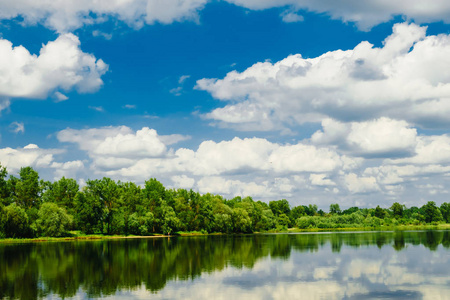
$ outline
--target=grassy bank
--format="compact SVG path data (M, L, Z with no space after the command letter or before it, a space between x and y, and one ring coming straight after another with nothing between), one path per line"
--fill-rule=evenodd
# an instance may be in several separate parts
M151 236L123 235L104 235L98 234L88 235L77 232L71 232L71 235L66 237L54 237L24 238L16 238L0 239L0 244L17 243L53 242L68 241L77 241L100 240L123 239L150 238L177 236L192 236L215 235L226 235L222 233L207 233L199 231L194 231L190 232L178 232L171 235L156 234ZM284 230L273 230L265 232L256 232L259 233L291 233L314 232L339 232L374 231L402 231L425 230L450 230L450 224L444 224L432 225L428 224L426 225L405 225L391 226L369 227L330 228L311 228L307 229L291 228Z

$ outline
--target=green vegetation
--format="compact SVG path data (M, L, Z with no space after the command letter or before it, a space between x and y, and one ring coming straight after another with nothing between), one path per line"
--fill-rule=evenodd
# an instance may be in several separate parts
M408 208L398 203L393 203L389 209L378 206L374 209L353 207L342 211L338 204L330 204L329 214L318 209L317 205L303 205L292 207L286 199L268 202L255 201L250 197L236 197L230 200L225 199L221 196L209 194L201 195L191 190L179 189L167 189L154 178L147 180L142 188L131 182L117 182L109 178L89 180L81 190L74 179L62 178L54 183L40 180L37 172L30 167L21 168L18 178L12 175L8 178L6 169L0 166L0 238L70 237L69 231L78 230L85 234L118 235L136 235L145 236L157 234L172 234L176 232L227 233L246 233L270 231L285 231L289 228L295 227L306 230L317 229L363 228L376 229L385 226L389 227L406 225L443 224L450 221L450 203L443 203L439 208L432 200L421 207Z

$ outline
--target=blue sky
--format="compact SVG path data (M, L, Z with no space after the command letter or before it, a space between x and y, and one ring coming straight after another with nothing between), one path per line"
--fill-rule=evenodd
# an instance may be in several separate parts
M0 0L0 87L1 129L0 162L14 175L23 166L32 165L48 181L64 176L76 178L82 186L86 179L107 177L140 183L154 176L169 187L180 187L232 197L249 195L258 200L288 199L293 205L314 203L324 208L337 201L342 207L388 205L395 201L411 206L433 200L439 203L447 201L450 176L450 138L448 134L450 105L450 4L437 0L424 7L417 1L399 1L395 3L373 0L361 5L356 1L260 0L230 0L226 1L184 0L44 1L21 0L14 4Z

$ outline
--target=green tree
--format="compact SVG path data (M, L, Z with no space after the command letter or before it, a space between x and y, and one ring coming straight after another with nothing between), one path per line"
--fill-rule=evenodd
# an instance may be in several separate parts
M85 187L83 191L76 194L75 199L75 207L76 213L75 218L77 225L77 227L87 234L90 234L96 232L102 232L103 228L102 224L103 212L103 206L101 201L99 197L98 197L88 189Z
M441 221L443 220L442 215L439 209L434 201L428 201L427 204L423 205L420 210L422 215L423 215L426 223L437 222Z
M384 210L378 205L377 204L377 208L376 206L374 213L374 216L380 219L384 219L385 215L386 215Z
M6 168L4 167L0 164L0 203L4 204L2 205L7 205L11 204L10 199L10 191L8 186L8 182L6 179L8 173L7 172Z
M251 232L251 226L252 222L251 219L248 214L244 209L240 208L234 208L233 211L232 217L234 229L235 232L242 233L247 233Z
M441 213L443 218L446 223L450 223L450 203L447 203L445 202L441 204L440 209Z
M404 206L398 203L399 202L394 202L396 203L393 203L390 209L392 210L394 218L400 219L404 216L403 215Z
M39 175L35 170L30 167L22 167L19 173L20 179L16 182L15 187L16 203L22 207L27 208L31 208L33 207L38 208L40 204L40 197L41 187L39 181Z
M76 180L69 178L62 177L62 178L54 182L49 184L42 196L44 202L52 202L57 204L58 206L63 207L68 211L72 213L74 212L75 204L74 202L75 196L79 190L79 186L76 181Z
M54 237L58 237L63 236L67 234L67 230L71 225L73 221L73 217L66 212L64 208L59 207L56 203L45 203L41 205L38 214L38 218L36 222L38 232L41 236Z
M283 200L271 201L269 202L269 206L275 216L279 216L281 214L289 215L290 213L290 207L289 202L285 199L281 199Z
M2 215L3 220L4 232L5 236L11 238L17 238L30 237L32 234L27 213L23 208L13 203L3 209L3 217Z
M339 206L339 204L335 203L337 204L330 204L330 210L329 208L330 214L341 214L341 210Z
M169 236L172 232L177 230L180 224L180 222L175 213L172 207L168 205L165 201L161 201L162 219L162 230L163 234L169 234Z

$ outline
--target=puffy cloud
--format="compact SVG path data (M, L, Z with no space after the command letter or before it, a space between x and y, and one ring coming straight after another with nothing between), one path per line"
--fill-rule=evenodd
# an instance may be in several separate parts
M422 165L427 164L450 164L450 137L447 135L443 135L439 136L423 136L419 137L417 145L415 149L416 155L406 158L402 158L389 160L390 163L399 164L406 164L410 163Z
M372 177L358 177L355 173L346 174L344 178L347 189L352 193L365 193L377 191L379 190L379 187L376 181L376 178Z
M9 172L17 172L20 168L24 167L29 166L40 168L50 167L54 159L54 155L62 153L62 150L52 149L40 149L36 144L30 144L22 148L13 149L8 147L0 149L0 159L1 165L6 167Z
M405 121L409 123L425 127L436 126L449 126L450 100L450 35L425 36L425 27L404 23L394 25L392 34L384 42L384 47L378 48L367 42L362 42L353 49L345 51L340 50L328 52L318 57L305 59L299 54L290 56L276 63L264 62L255 64L242 72L232 71L222 79L198 79L196 88L210 92L215 99L232 102L203 116L215 120L219 125L244 130L274 130L307 122L319 122L327 118L343 121L352 121L359 122L383 117ZM357 144L361 146L363 151L374 152L373 146L365 145L355 136ZM356 135L357 128L353 128Z
M92 92L98 89L103 83L101 76L108 70L108 66L100 59L97 60L93 55L82 52L80 48L80 41L74 34L65 34L60 36L54 41L52 41L42 46L39 55L30 54L30 52L22 46L13 47L11 42L0 38L0 98L13 98L15 97L41 99L46 98L58 89L67 91L72 89L76 89L80 92ZM67 99L62 93L56 92L55 97L60 101Z
M403 0L395 1L373 0L367 0L363 3L357 0L343 1L345 2L329 0L325 1L305 0L227 0L225 1L251 9L258 10L276 7L281 7L290 6L297 10L301 9L314 12L327 14L334 19L339 19L345 22L354 22L362 29L369 29L373 26L390 20L395 16L401 15L409 19L413 19L418 22L425 23L439 21L450 22L450 4L444 0L436 0L429 2L425 6L421 0Z
M414 152L418 143L417 130L411 127L404 121L393 120L383 117L378 119L364 122L356 122L344 123L330 119L326 119L322 121L322 125L323 129L316 132L311 136L311 141L316 144L325 144L338 145L342 148L350 151L354 154L372 157L381 156L387 156L391 157L400 156L408 156Z
M327 174L310 174L309 178L311 182L312 185L319 186L334 186L337 184L331 180L327 178Z
M70 161L62 163L58 162L53 162L49 167L55 169L54 175L55 175L54 179L57 180L64 176L64 177L71 178L76 178L77 173L83 170L84 168L84 164L81 160L78 160L74 161Z
M254 197L263 196L267 196L270 192L267 186L258 184L254 182L244 182L237 180L227 180L221 177L215 176L210 177L204 177L198 181L198 189L200 193L208 193L222 194L236 196L246 196L250 195Z
M195 181L196 180L185 175L179 175L177 176L172 176L171 179L174 184L174 187L176 188L191 189L194 185Z
M23 18L24 23L32 25L38 23L42 24L47 27L62 32L67 32L82 27L83 25L104 22L111 18L114 18L124 22L133 27L139 28L146 24L152 24L156 22L167 24L177 21L190 20L196 20L198 17L197 12L202 9L208 0L99 0L95 1L87 0L68 1L62 0L42 0L38 2L31 0L18 0L16 1L0 0L0 19L12 19L19 16Z
M159 157L167 155L167 148L163 141L164 139L169 144L185 138L180 135L160 137L155 130L145 127L135 132L130 128L125 126L114 127L110 126L96 129L89 129L75 130L69 128L61 131L56 135L59 141L64 142L75 143L79 145L80 149L87 151L89 155L93 160L96 167L108 169L113 169L126 167L132 165L140 159Z

